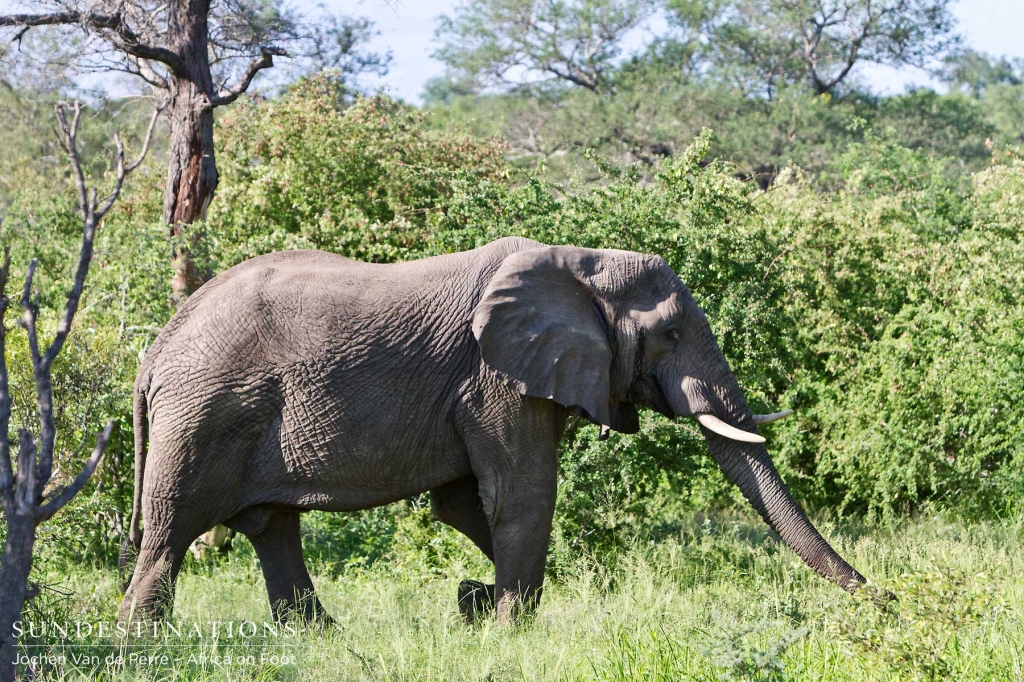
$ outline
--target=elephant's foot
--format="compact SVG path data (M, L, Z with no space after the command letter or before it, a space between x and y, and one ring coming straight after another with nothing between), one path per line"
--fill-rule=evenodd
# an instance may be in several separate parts
M529 620L535 615L543 592L543 586L524 594L514 590L505 590L496 605L496 619L499 625L512 625L524 619Z
M477 581L465 580L458 585L458 603L459 609L466 623L470 624L485 616L495 608L495 585L482 583Z
M169 618L173 609L176 577L183 556L187 548L183 546L167 548L145 548L139 553L132 579L127 587L118 611L118 622L127 624L159 622Z
M334 621L326 611L314 593L309 592L296 599L279 599L270 605L275 622L282 623L292 620L297 620L315 629L324 630L334 625Z

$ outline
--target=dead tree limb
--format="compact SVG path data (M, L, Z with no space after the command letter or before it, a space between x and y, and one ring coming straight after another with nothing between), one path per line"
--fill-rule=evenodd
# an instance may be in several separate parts
M46 493L52 475L56 434L51 377L51 367L65 344L80 302L91 261L97 227L119 197L126 175L139 166L148 150L159 108L154 112L138 159L126 165L123 143L115 132L116 174L114 189L100 204L94 189L87 188L77 148L77 134L82 108L76 101L72 119L69 124L64 104L57 104L56 115L73 171L83 224L82 241L74 280L53 338L45 348L41 346L37 327L38 297L33 295L33 282L38 263L34 258L28 265L20 300L21 314L19 323L27 334L38 408L39 442L26 429L18 429L17 469L12 466L9 433L11 402L6 361L6 328L2 321L10 303L6 289L10 272L10 252L5 248L0 278L0 493L7 533L0 563L0 682L14 682L16 671L17 639L14 626L20 620L25 601L33 596L29 583L37 526L53 516L80 492L97 468L111 434L113 421L109 421L99 437L91 456L73 482Z
M14 42L20 50L25 31L54 30L86 35L80 54L59 49L42 60L70 65L87 73L115 71L131 74L169 97L166 115L168 131L168 169L164 186L163 217L173 244L169 254L174 268L170 285L175 302L180 304L213 275L200 257L205 249L201 232L192 226L204 219L219 182L214 141L214 108L232 103L248 90L259 73L275 67L274 57L294 56L293 65L304 70L338 66L346 76L385 72L390 57L361 49L373 35L369 21L353 17L336 17L323 6L310 17L293 10L256 13L261 4L247 1L173 0L146 3L139 0L51 0L36 3L38 11L0 14L0 52Z

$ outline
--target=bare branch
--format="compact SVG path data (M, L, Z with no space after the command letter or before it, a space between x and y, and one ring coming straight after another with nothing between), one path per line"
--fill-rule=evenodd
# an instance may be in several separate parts
M32 364L34 369L38 367L40 358L36 328L36 319L38 312L38 306L32 301L31 292L35 270L38 264L37 259L32 259L26 273L22 296L20 302L23 312L22 319L18 322L27 331Z
M81 471L71 484L63 488L47 502L40 507L37 518L40 523L51 517L79 493L94 473L109 441L114 424L114 420L109 420L102 433L98 436L96 445L91 456Z
M66 341L79 305L92 256L97 225L118 198L126 174L138 167L147 153L156 121L162 107L156 109L150 122L141 153L137 160L126 166L123 142L116 133L114 137L117 154L117 175L114 189L101 208L97 208L96 191L87 192L76 144L76 133L81 110L80 103L76 102L74 120L68 125L62 104L58 104L56 109L74 171L79 192L83 222L82 245L71 291L67 294L67 302L52 341L44 353L40 352L36 325L37 307L31 299L31 286L37 261L32 260L27 274L21 303L23 310L22 324L27 330L33 366L39 412L40 440L38 463L38 476L35 493L38 498L51 478L56 433L53 413L53 403L50 369Z
M103 219L118 197L123 185L124 180L127 174L135 170L142 162L147 154L156 122L166 102L154 110L144 140L142 149L137 159L126 166L124 160L124 147L118 133L114 133L117 163L117 173L114 189L105 201L102 208L96 210L94 198L92 209L94 213L93 220L96 224Z
M28 14L0 15L0 27L9 27L18 26L31 27L49 25L65 25L82 23L82 13L71 11L69 12L59 12L47 14ZM104 18L109 21L109 16ZM97 19L101 15L96 15Z
M153 70L148 61L130 57L122 69L124 72L138 77L148 84L157 89L164 90L169 90L170 86L168 82L167 78ZM115 66L111 70L118 70Z
M288 53L281 48L271 46L261 47L261 57L251 62L238 82L231 86L220 91L213 99L212 105L215 107L231 103L247 90L258 72L264 69L273 67L273 56L290 57Z
M99 221L104 217L118 197L126 174L139 166L148 150L156 120L163 106L157 108L150 122L142 150L138 159L126 167L124 161L124 148L119 136L115 133L115 143L117 150L117 177L114 190L104 203L102 209L98 209L95 189L88 198L75 139L76 128L80 113L80 103L75 102L75 120L68 127L62 104L57 104L57 115L64 133L68 153L74 170L80 198L80 205L84 223L82 247L72 289L69 293L66 306L52 343L41 359L40 367L47 371L64 344L79 303L92 254L96 227Z
M62 145L65 151L69 154L75 177L79 198L80 210L84 216L88 211L88 200L84 176L76 146L76 134L81 111L80 103L76 101L74 107L75 114L71 126L68 125L64 111L65 103L57 103L56 112L63 134Z
M25 443L20 445L18 480L15 493L20 499L16 504L33 504L40 496L52 473L53 447L55 439L55 429L52 402L52 390L49 371L51 360L47 361L48 354L41 356L39 347L37 326L38 306L32 299L32 286L35 270L38 263L37 259L32 259L26 274L21 301L23 312L21 324L27 331L28 342L36 387L39 412L41 454L38 447L32 444L32 468L35 469L38 463L38 474L26 482L22 473L22 458L25 454ZM22 485L32 485L32 491L22 490Z
M13 471L10 455L9 441L7 437L11 412L11 403L6 362L6 327L4 323L5 315L9 302L5 292L10 270L10 248L5 246L2 269L0 269L0 496L5 510L10 510L13 502Z
M99 222L109 210L120 193L126 173L126 169L124 159L124 147L118 132L114 131L114 140L116 152L116 178L114 188L104 203L103 208L97 210L96 206L95 189L93 189L93 195L91 207L94 215L93 218L94 222ZM148 147L148 134L147 132L146 146ZM154 121L159 112L158 110L154 116Z
M21 513L32 510L37 498L35 491L35 475L36 447L31 435L26 429L19 429L18 471L17 469L12 512Z
M17 42L19 46L19 50L20 52L22 40L25 35L30 29L32 27L25 25L12 37L11 42Z
M148 151L155 125L160 114L167 103L167 101L157 107L154 111L145 136L142 149L137 159L126 167L125 172L129 173L135 170L143 161Z
M160 62L165 64L176 73L185 74L184 60L176 53L163 47L144 44L130 27L124 22L120 13L111 15L95 12L66 11L46 14L28 14L0 15L0 27L21 26L25 27L63 25L84 25L102 31L111 31L115 39L116 47L133 56Z
M83 217L85 223L83 231L83 239L79 261L72 287L62 316L53 340L45 353L40 359L36 372L48 372L52 363L60 351L67 337L83 291L85 278L91 261L96 225L94 218L95 202L95 191ZM32 327L29 331L30 339L35 335L34 322L34 316L32 322ZM34 352L38 355L38 346Z

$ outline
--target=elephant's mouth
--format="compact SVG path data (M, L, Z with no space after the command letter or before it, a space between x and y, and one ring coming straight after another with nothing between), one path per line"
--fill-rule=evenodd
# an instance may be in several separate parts
M667 404L668 410L658 409L664 414L672 416L693 417L707 430L724 438L743 443L762 444L766 441L759 433L745 430L723 420L714 413L705 397L711 392L702 380L687 376L680 381L669 384L666 390L662 388L662 381L653 381L656 388L658 402ZM755 425L767 424L787 416L792 413L791 409L779 412L752 416Z

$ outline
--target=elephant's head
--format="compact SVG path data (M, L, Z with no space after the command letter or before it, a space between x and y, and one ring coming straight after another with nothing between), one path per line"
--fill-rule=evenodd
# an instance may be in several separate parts
M506 258L490 282L473 314L472 325L484 362L523 395L549 399L582 412L593 421L630 434L638 429L637 404L667 415L698 418L711 452L724 472L777 533L813 570L851 592L866 581L820 535L788 492L770 458L756 424L779 415L760 418L753 415L703 313L688 290L662 258L629 252L554 246L520 251Z

